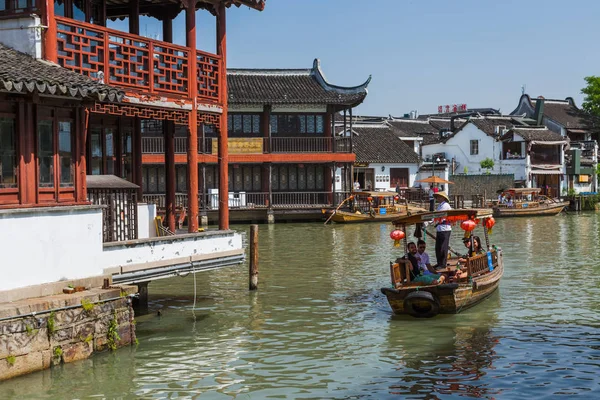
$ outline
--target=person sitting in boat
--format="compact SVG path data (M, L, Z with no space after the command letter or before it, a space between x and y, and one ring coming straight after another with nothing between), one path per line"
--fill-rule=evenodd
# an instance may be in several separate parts
M506 202L507 206L509 207L513 207L513 205L514 205L511 197L509 197L511 196L507 197Z
M396 261L396 262L408 260L410 263L410 278L411 282L423 283L428 285L433 284L437 284L445 282L445 276L431 273L426 274L422 274L421 270L419 267L419 263L417 245L413 242L408 243L408 244L408 253L401 259Z
M430 263L430 259L428 253L426 253L426 242L420 238L417 243L417 252L416 256L420 270L423 275L432 274L436 274L437 272Z

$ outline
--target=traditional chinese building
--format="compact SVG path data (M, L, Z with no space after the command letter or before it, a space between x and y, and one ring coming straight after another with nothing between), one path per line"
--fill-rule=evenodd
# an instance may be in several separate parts
M199 233L198 164L207 157L214 161L214 174L218 178L217 197L228 199L227 85L226 72L226 11L232 5L264 9L264 0L209 0L193 2L87 1L26 1L0 0L0 171L0 239L4 258L0 268L0 302L20 302L27 298L61 293L67 286L96 287L117 283L138 285L142 300L151 280L237 264L245 260L241 235L228 229L228 206L217 207L220 230ZM140 203L145 180L142 165L142 135L159 127L163 135L167 229L156 223L156 206ZM186 202L188 233L175 232L176 165L176 161L193 166L186 175ZM196 12L200 9L216 17L216 54L199 50L196 45ZM55 311L50 301L40 300L39 306L1 307L3 321L19 317L23 310L33 310L39 321ZM164 41L139 36L140 14L161 19ZM172 19L183 11L185 15L186 45L174 45ZM19 373L49 367L39 356L37 364L25 366L27 354L15 353ZM129 18L129 32L106 28L107 19ZM18 345L2 345L0 360L10 355L5 350L19 352ZM175 148L185 141L186 155L176 154ZM133 340L131 324L126 322L129 341ZM202 140L210 137L210 153ZM48 346L73 344L55 343L51 337ZM118 291L114 302L122 302ZM93 345L86 341L86 352ZM94 301L102 301L97 293Z
M352 153L353 135L334 135L334 114L339 113L347 115L366 98L368 81L356 87L342 87L328 83L321 70L319 61L315 60L311 69L229 69L227 78L228 92L227 136L229 165L226 176L221 175L218 164L217 134L212 126L207 124L199 131L198 166L192 169L199 175L198 195L200 199L200 210L205 222L214 221L220 216L219 210L224 204L232 210L231 220L264 220L313 218L321 213L321 208L337 204L338 198L350 190L351 168L356 156ZM143 172L142 186L146 200L164 206L168 172L165 168L164 135L160 128L149 126L142 132ZM189 201L186 197L189 170L185 157L187 150L184 130L175 129L175 149L176 199L183 208ZM228 181L226 202L218 189L224 177ZM342 118L339 124L350 124L350 120Z

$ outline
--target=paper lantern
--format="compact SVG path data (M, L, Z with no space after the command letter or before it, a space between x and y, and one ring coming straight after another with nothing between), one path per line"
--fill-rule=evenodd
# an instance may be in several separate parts
M400 240L404 239L405 238L405 234L402 230L396 229L390 233L390 237L393 241L394 239L394 247L399 247L400 245Z
M472 232L475 228L477 224L476 223L474 220L468 219L470 220L466 220L461 223L461 227L465 232L464 238L465 237L467 238L471 236L471 230Z

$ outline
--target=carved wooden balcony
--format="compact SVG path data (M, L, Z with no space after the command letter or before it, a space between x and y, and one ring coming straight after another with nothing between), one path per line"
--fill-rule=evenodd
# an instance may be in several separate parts
M106 84L122 88L129 94L151 94L190 100L190 89L188 83L189 59L194 59L198 67L197 88L199 102L218 104L220 92L219 82L222 60L220 56L161 41L119 31L88 23L57 16L58 63L63 67L99 80Z

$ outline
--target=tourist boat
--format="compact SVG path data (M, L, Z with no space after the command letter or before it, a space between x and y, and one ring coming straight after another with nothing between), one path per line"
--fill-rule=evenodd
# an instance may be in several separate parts
M482 245L489 250L485 253L465 258L464 265L460 265L458 255L448 258L448 266L437 271L448 279L442 283L425 284L411 281L409 261L399 260L390 263L391 282L393 286L381 288L381 292L386 296L394 314L406 314L415 317L432 317L438 314L456 314L477 304L492 294L498 288L503 272L503 262L501 249L490 245L488 232L494 224L494 220L491 209L462 209L439 212L426 212L398 218L392 222L398 229L391 234L397 234L399 230L404 238L405 253L408 251L406 236L408 226L417 225L416 233L423 229L423 223L430 221L437 222L444 220L460 224L463 229L472 230L478 225L483 225L485 241ZM462 272L460 278L456 277L457 266Z
M506 198L510 198L511 201L501 202L497 201L493 203L494 217L508 217L531 216L551 216L556 215L563 211L569 204L569 202L557 201L540 194L541 188L512 188L503 191L502 194Z
M383 222L389 222L401 216L409 215L413 213L426 211L424 209L410 205L405 199L400 199L397 193L393 192L379 192L366 191L355 193L340 203L335 210L323 210L323 214L328 215L326 223L330 220L339 223Z

